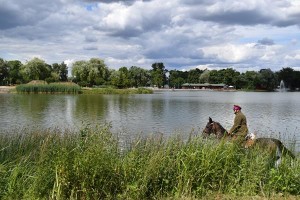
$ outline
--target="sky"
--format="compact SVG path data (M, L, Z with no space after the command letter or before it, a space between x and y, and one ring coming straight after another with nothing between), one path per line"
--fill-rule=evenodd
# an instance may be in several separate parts
M41 59L49 64L66 62L70 68L75 61L96 58L103 59L108 68L115 69L134 66L150 69L153 63L162 62L167 70L214 69L232 68L240 72L269 68L273 71L278 71L284 67L290 67L296 70L300 70L300 0L294 0L169 0L126 0L122 1L112 0L53 0L49 1L41 0L0 0L0 58L7 60L20 60L23 64L36 57Z

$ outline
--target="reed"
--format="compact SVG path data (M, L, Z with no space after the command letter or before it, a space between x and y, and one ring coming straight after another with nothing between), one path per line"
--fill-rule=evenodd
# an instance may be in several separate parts
M19 93L62 93L75 94L80 93L81 89L77 84L67 84L55 83L51 83L49 84L25 84L19 85L16 87L16 91Z
M268 156L256 150L246 150L235 144L223 141L205 140L197 136L186 141L179 135L168 138L155 135L147 137L136 137L130 141L120 141L119 137L111 132L109 124L95 127L87 126L79 131L62 131L58 129L37 131L23 130L16 133L0 134L0 199L154 199L203 198L222 195L232 198L257 196L269 198L280 193L287 195L300 195L300 164L299 160L292 161L288 158L284 159L279 169L274 169L269 163Z

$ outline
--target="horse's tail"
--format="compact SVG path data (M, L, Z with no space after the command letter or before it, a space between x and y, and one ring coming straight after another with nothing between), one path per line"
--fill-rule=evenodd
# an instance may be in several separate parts
M286 154L290 156L291 158L295 159L295 155L287 148L286 148L280 140L276 139L272 139L273 141L279 149L280 150L282 154Z

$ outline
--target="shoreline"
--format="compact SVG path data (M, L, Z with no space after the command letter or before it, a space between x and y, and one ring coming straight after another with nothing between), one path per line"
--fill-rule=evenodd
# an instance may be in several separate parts
M0 86L0 93L10 93L11 91L11 90L15 89L16 86Z

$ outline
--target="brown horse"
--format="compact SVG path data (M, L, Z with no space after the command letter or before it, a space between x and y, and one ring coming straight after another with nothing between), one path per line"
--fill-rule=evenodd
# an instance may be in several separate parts
M209 117L209 120L207 124L202 133L202 135L205 139L206 138L212 135L217 138L220 139L224 137L230 136L228 134L228 133L224 127L218 122L213 121L211 117Z
M295 155L288 149L286 148L280 140L273 138L257 138L255 134L253 133L251 133L247 135L245 139L246 140L245 144L245 148L248 148L256 146L257 147L270 153L271 155L275 160L275 167L277 167L280 165L282 156L284 155L285 156L287 155L294 159L295 159Z

